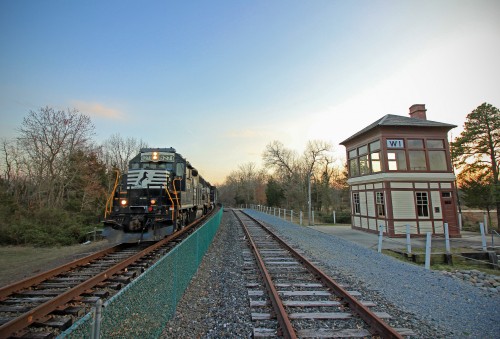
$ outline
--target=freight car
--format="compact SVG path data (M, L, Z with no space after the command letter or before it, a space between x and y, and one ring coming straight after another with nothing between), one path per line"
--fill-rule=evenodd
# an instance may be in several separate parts
M112 242L125 243L131 243L145 241L156 241L168 235L201 217L214 208L217 196L216 188L202 178L193 166L173 148L143 148L129 163L128 173L124 174L117 173L116 180L112 191L107 201L104 222L103 236Z

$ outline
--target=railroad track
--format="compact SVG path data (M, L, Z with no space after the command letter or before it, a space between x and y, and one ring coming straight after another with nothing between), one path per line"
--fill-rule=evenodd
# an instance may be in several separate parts
M358 300L359 292L349 291L322 272L316 265L308 260L273 233L263 224L239 210L233 210L244 230L249 248L244 254L248 293L254 326L254 337L314 338L327 337L364 337L401 338L405 335L414 335L410 329L393 329L383 319L389 319L390 315L384 312L371 311L377 306L372 302Z
M128 244L122 244L106 249L43 273L4 287L0 289L0 339L7 338L52 338L71 326L76 321L88 313L98 300L105 301L137 277L190 234L211 214L210 214L156 243L146 243L134 245Z

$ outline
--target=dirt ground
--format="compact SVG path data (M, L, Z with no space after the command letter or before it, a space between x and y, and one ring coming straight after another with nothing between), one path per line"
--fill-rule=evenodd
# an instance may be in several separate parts
M70 246L47 248L20 246L0 246L0 287L4 286L31 276L36 275L61 265L91 254L97 251L105 248L111 246L105 239L100 241Z

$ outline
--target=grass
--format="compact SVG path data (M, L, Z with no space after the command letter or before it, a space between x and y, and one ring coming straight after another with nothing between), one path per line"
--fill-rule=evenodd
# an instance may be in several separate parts
M470 248L462 247L450 247L451 253L455 253L459 254L460 253L467 253L478 252L475 250ZM416 246L412 247L412 253L419 254L421 254L425 253L426 249L422 247L414 247ZM440 248L438 247L434 247L432 248L432 252L433 254L440 253L446 253L446 248L444 247Z
M79 245L45 248L26 246L0 246L0 272L3 272L0 276L0 287L11 283L43 272L76 259L90 254L107 245L107 241L99 241L86 245Z
M477 270L489 274L498 276L500 274L500 270L491 269L486 267L472 264L467 264L462 262L453 263L455 264L451 265L440 263L431 264L430 268L433 270L445 271L464 270ZM419 266L424 266L424 264L420 264L409 260L403 256L391 250L381 250L384 254L395 258L401 261L405 262ZM461 252L459 248L455 248L457 249L452 249L452 253L462 253L471 251L471 249L461 249L464 251ZM412 253L425 253L425 249L412 249ZM444 247L441 252L433 249L433 254L439 253L445 253Z
M347 224L335 223L337 224L327 223L329 224L325 223L326 224L316 222L314 226L327 226L331 227L344 226L349 226L350 228L351 224Z
M452 265L440 264L430 265L433 270L447 271L462 270L476 270L492 275L496 275L496 276L500 275L500 270L496 270L483 267L468 265L460 263L459 263Z

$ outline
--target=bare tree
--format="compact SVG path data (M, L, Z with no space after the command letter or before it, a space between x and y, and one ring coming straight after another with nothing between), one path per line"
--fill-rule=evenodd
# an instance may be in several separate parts
M124 138L118 134L112 134L103 144L103 154L105 163L109 169L114 168L120 169L121 173L126 173L128 168L128 163L134 156L138 154L141 148L149 147L142 139L137 139L132 137Z
M219 197L223 203L230 205L234 204L238 205L245 204L265 204L266 202L265 192L266 180L266 176L263 170L257 170L255 163L247 163L238 167L238 170L232 172L226 179L225 184L219 187Z
M332 161L328 154L332 147L329 143L322 141L316 140L308 142L302 157L298 157L295 152L284 147L282 143L278 141L274 141L267 145L266 149L263 154L264 163L266 168L273 171L276 180L281 183L285 197L287 208L303 208L307 206L308 196L307 192L310 178L314 176L319 183L321 170L320 164L326 164L327 167Z
M23 153L18 144L14 141L9 141L4 139L2 142L2 175L5 181L6 186L16 201L23 202L28 202L29 180L30 167L28 166Z
M265 167L274 170L277 175L281 177L286 177L290 178L293 177L297 170L298 161L297 156L295 152L284 147L282 143L278 141L273 141L267 145L262 157L264 162Z
M31 199L36 201L39 207L57 207L61 206L65 188L70 182L71 177L68 173L68 162L72 154L78 150L86 150L94 132L94 127L89 117L80 113L76 109L56 110L47 106L31 112L23 120L17 140L23 151L28 173L35 187L34 194Z
M332 148L331 144L327 142L318 140L314 140L312 141L308 141L303 157L303 169L309 174L314 174L319 171L319 167L321 163L326 163L327 167L333 161L327 152L330 152Z

